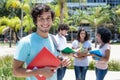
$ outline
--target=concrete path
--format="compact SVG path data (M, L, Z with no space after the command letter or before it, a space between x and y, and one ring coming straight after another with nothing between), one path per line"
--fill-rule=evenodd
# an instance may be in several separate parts
M111 45L111 51L110 60L114 59L115 60L119 60L120 62L120 45ZM16 47L17 46L12 46L10 49L9 46L5 46L0 44L0 56L11 54L10 55L12 54L13 55L15 51ZM71 43L68 43L68 46L71 47ZM92 44L92 48L94 49L94 44ZM92 59L90 58L89 58L90 60Z
M120 70L119 72L113 71L108 71L107 75L106 75L104 80L120 80ZM71 71L71 69L67 69L65 76L63 80L75 80L75 76L73 68ZM96 80L95 74L94 70L88 70L86 76L86 80Z
M16 46L12 46L10 49L9 46L2 46L4 45L0 46L0 56L11 55L13 55L15 52Z

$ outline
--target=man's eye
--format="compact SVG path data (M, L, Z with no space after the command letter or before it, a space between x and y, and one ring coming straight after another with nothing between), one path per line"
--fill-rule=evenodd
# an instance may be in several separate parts
M51 18L47 18L47 20L51 20Z
M40 20L44 20L44 18L40 18Z

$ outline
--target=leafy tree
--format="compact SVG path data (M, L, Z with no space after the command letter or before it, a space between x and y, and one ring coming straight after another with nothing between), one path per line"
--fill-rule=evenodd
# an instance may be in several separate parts
M111 8L109 6L104 6L103 8L102 6L98 6L98 7L91 8L88 10L89 11L89 14L88 14L84 16L84 19L88 20L90 24L93 27L93 29L95 29L95 36L97 32L97 27L101 26L101 25L104 25L104 23L106 23L110 21L110 11L109 8ZM97 45L96 43L98 42L95 40L95 48ZM95 38L96 39L96 38Z
M120 33L120 22L119 24L120 20L120 5L117 6L111 9L111 13L110 16L111 22L110 23L112 24L113 28L113 33Z
M68 17L67 7L66 2L66 0L57 0L57 4L55 10L56 16L59 17L60 17L60 23L64 23L63 20L65 17ZM65 12L64 13L64 11L65 11Z

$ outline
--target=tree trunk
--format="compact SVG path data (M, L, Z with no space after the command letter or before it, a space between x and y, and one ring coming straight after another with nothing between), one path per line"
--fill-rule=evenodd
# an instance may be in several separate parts
M63 16L64 10L64 3L65 2L61 1L60 6L60 23L63 23L63 19L64 15Z
M95 48L97 48L97 37L96 39L97 31L97 26L95 26Z
M12 38L12 29L10 27L10 40L9 45L10 49L12 45L12 40L11 42Z
M16 31L14 31L16 40L15 41L16 44L20 39L19 36L18 36Z

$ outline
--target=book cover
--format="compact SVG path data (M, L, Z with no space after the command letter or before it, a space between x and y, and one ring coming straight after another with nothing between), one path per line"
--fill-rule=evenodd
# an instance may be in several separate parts
M36 56L27 67L27 69L30 69L39 68L37 69L42 68L47 66L50 67L58 67L60 64L60 60L55 56L45 47L36 55ZM39 80L46 80L46 78L45 77L41 75L37 75L36 78Z
M102 57L103 56L100 50L90 50L89 52L90 54L94 54L100 57ZM100 60L100 58L96 57L92 57L96 60Z
M90 54L94 54L98 56L102 57L102 52L101 54L100 50L90 50L89 52Z
M68 47L67 47L61 51L63 54L68 54L75 53L75 51Z

